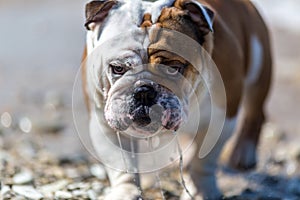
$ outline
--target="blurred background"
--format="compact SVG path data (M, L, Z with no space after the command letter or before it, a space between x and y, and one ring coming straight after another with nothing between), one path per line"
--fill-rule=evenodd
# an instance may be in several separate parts
M65 157L83 152L72 119L72 89L76 74L80 67L81 57L85 41L84 16L84 6L87 1L79 0L0 0L0 161L5 155L10 156L12 146L18 144L22 145L35 139L40 148L45 148L58 157ZM268 121L265 127L261 148L262 155L260 159L267 160L275 156L275 162L286 162L276 172L288 177L300 175L299 171L300 151L299 145L300 133L300 16L300 0L254 0L255 3L269 26L272 39L274 62L274 78L272 88L267 105ZM262 168L266 170L266 162L262 162ZM5 171L2 165L2 177Z

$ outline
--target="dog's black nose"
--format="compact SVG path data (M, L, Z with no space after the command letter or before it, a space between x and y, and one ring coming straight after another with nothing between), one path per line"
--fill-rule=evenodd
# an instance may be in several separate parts
M157 96L157 93L153 87L146 85L142 86L141 86L135 89L134 92L133 96L135 100L145 106L151 106L155 104L155 100Z

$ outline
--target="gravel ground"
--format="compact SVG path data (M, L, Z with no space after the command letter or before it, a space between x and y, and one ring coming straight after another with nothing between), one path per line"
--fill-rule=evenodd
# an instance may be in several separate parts
M44 143L44 139L34 133L28 133L28 125L21 118L19 123L13 123L7 128L1 128L0 150L0 179L1 181L0 192L2 199L103 199L103 196L110 190L104 167L89 156L83 152L70 155L57 155L47 149ZM260 148L260 158L258 167L255 171L244 173L237 172L222 166L218 172L219 184L224 193L224 199L273 199L300 199L300 147L297 142L293 142L287 141L286 135L278 130L274 124L268 123L264 128ZM179 171L178 167L163 170L160 172L161 186L156 181L152 182L143 182L143 191L145 199L162 199L160 187L166 199L178 199L182 187L180 183ZM59 123L43 130L39 129L39 134L54 135L59 136L62 127ZM147 175L148 178L155 179L155 174ZM8 118L7 120L2 117L2 122L9 122ZM276 145L275 149L269 148Z
M72 87L79 66L82 48L84 43L83 10L84 1L37 1L33 0L23 1L13 0L8 2L0 0L0 77L0 199L101 199L109 190L109 186L103 166L90 157L80 143L72 119ZM300 59L299 55L300 45L300 31L298 27L300 3L294 0L279 1L263 0L258 3L270 27L273 41L275 63L274 82L267 107L268 121L264 128L259 149L259 163L256 170L245 173L236 172L224 166L218 171L219 183L227 199L296 199L300 199L300 127L299 123L300 109L298 105L300 101ZM166 169L160 173L162 189L166 199L177 199L182 188L177 167L174 169ZM155 184L144 182L144 192L145 199L161 199L161 192ZM84 107L79 101L76 105L79 111L85 111Z

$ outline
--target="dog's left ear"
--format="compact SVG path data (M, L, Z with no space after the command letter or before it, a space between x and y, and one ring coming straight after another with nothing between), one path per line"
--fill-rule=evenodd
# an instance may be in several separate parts
M106 17L108 16L109 12L113 7L113 6L117 4L117 1L115 0L94 0L87 4L86 5L85 11L86 19L85 28L86 26L87 30L92 30L93 28L93 24L103 22Z
M177 6L181 7L181 9L186 10L188 15L191 17L192 21L198 25L205 33L212 32L213 32L213 27L214 13L213 11L196 0L179 0L175 2L175 6L177 3Z

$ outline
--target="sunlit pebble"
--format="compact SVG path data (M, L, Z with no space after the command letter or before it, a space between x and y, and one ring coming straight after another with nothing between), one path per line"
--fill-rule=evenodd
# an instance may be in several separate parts
M91 166L90 169L91 174L96 177L100 180L105 180L106 178L106 172L102 165L96 164L95 164Z
M10 114L11 113L5 112L1 115L1 125L2 123L3 127L8 128L11 126L12 122L12 118Z
M5 186L2 186L0 194L2 194L0 196L4 196L10 192L11 190L9 186L3 185Z
M93 199L91 200L97 199L97 194L92 190L88 190L87 194L89 199Z
M70 192L62 191L56 191L55 194L55 198L58 199L71 199L72 198L72 194Z
M29 133L32 129L32 123L30 119L26 117L25 117L21 119L19 123L19 128L25 133Z

